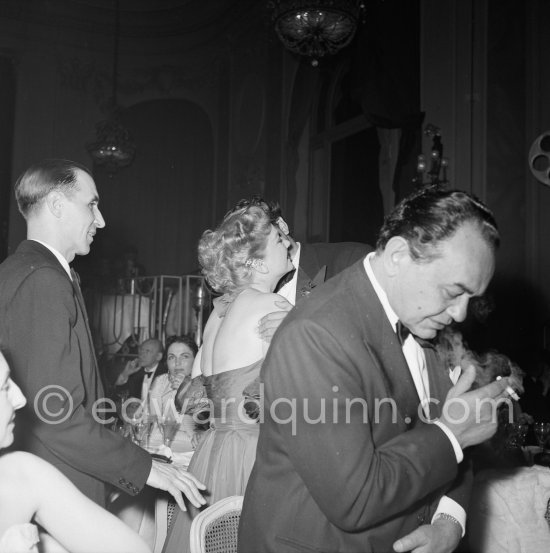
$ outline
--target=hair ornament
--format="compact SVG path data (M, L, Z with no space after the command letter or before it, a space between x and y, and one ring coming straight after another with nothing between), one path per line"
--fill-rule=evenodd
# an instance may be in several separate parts
M259 270L262 266L263 268L263 262L261 259L255 258L250 258L246 260L245 265L246 267L250 267L254 269Z

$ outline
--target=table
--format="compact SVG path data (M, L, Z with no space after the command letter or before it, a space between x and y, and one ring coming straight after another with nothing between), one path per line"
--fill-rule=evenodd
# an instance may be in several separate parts
M550 527L545 515L550 517L550 468L537 465L504 470L485 470L478 473L475 478L468 516L468 541L471 553L536 553L550 550Z

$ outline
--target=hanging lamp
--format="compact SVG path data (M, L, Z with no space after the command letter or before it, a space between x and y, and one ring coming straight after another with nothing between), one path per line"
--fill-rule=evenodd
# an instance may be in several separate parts
M363 0L273 0L271 4L272 10L272 19L276 33L286 48L299 55L309 58L313 66L317 66L320 58L335 53L349 44L353 38L365 7Z
M131 140L128 132L122 123L120 117L120 108L117 101L118 60L119 52L120 16L119 0L114 0L114 11L113 60L112 95L107 106L108 119L99 122L96 126L96 140L87 144L86 147L95 164L105 168L111 176L121 168L128 166L132 163L135 155L135 145Z

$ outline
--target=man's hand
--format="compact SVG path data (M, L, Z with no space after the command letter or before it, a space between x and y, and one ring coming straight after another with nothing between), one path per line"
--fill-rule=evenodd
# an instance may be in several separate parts
M259 322L258 330L261 337L266 342L270 343L275 332L289 312L294 306L282 297L281 300L275 302L275 305L281 309L279 310L265 315Z
M128 380L129 376L139 371L141 367L139 364L139 360L137 358L127 362L124 368L119 375L114 385L119 386L126 384Z
M206 503L206 502L199 490L205 490L205 485L200 482L190 473L183 469L170 464L163 463L153 460L151 470L148 478L146 484L155 488L164 490L170 493L174 498L180 508L185 511L187 510L182 496L182 491L194 506L198 508Z
M410 551L414 553L451 553L458 545L460 541L462 532L460 526L454 522L442 519L436 519L433 524L421 526L409 534L396 541L393 545L394 551L401 553Z
M462 374L457 382L449 392L442 410L442 415L439 420L448 427L457 439L462 449L485 441L493 436L497 428L497 405L502 402L502 398L509 397L505 389L510 385L508 376L471 391L469 391L475 379L475 369L471 364Z
M139 363L139 360L137 358L127 362L124 370L127 375L129 376L139 371L141 367Z

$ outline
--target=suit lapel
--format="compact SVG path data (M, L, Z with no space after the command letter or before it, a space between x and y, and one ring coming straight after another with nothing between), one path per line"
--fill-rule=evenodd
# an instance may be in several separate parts
M324 282L326 278L327 266L321 265L314 251L310 248L302 246L300 252L299 266L297 270L296 303L300 301L310 293L312 289Z
M39 254L53 266L60 270L61 272L71 283L79 313L82 318L89 345L89 350L92 369L90 374L91 380L91 385L96 393L97 397L101 397L104 395L103 386L99 377L99 371L95 353L94 344L89 326L85 304L78 282L78 275L73 271L77 278L73 282L59 261L56 257L50 250L40 243L32 240L24 240L19 246L17 251L24 254L28 253Z
M91 331L89 325L85 303L81 290L79 282L81 281L75 270L71 268L71 274L73 278L72 282L72 286L74 291L78 306L79 306L81 315L83 319L85 328L88 338L91 347L90 348L92 358L92 362L95 368L96 374L98 371L98 367L96 358L95 353L95 349L93 345L93 340Z
M298 272L296 290L296 303L302 300L301 299L305 297L317 286L324 283L326 274L327 266L322 266L312 279L301 267L298 268Z
M365 345L378 365L385 382L389 397L393 398L398 412L407 423L414 421L418 418L418 408L420 400L410 372L397 337L369 280L364 269L362 260L355 265L360 281L359 287L354 288L358 291L355 300L356 304L360 306L363 313L364 337L373 337L371 342L364 340Z
M450 378L436 350L435 349L425 348L424 351L426 359L426 364L429 376L430 390L430 394L431 398L439 402L432 401L430 405L430 418L434 419L441 416L442 407L448 392L452 386Z

